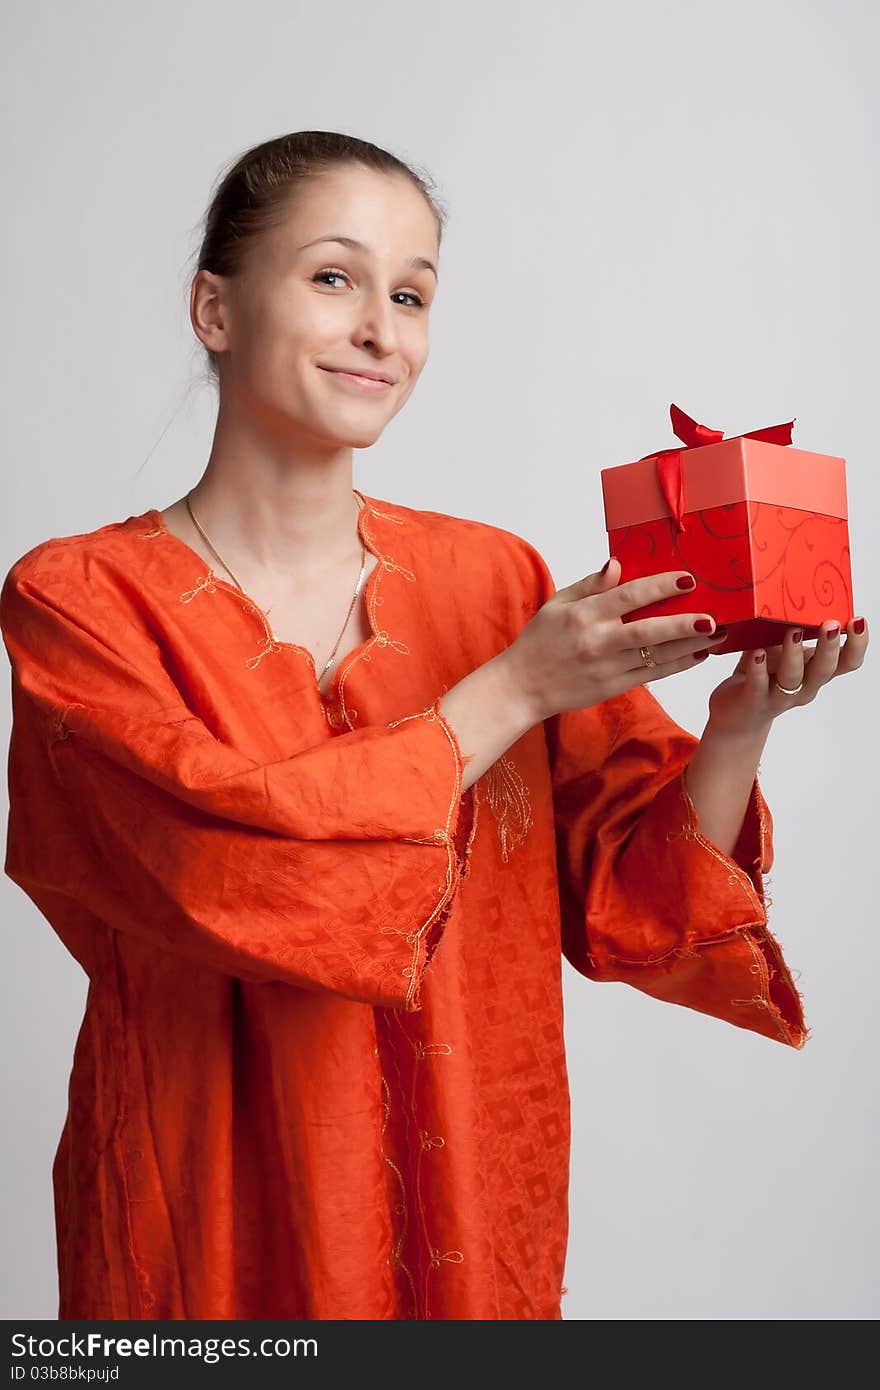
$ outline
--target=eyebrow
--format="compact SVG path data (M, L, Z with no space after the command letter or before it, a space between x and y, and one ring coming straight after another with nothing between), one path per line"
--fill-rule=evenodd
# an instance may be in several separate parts
M328 241L335 242L357 251L368 252L369 248L359 241L353 238L339 234L326 234L315 239L298 248L301 251L320 242ZM432 271L436 279L439 279L437 269L432 262L422 257L416 256L411 258L408 264L414 268L423 268Z

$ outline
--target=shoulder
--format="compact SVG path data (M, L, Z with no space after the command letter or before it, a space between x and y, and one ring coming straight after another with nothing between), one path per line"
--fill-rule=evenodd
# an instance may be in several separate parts
M144 516L108 523L87 532L50 537L34 545L15 560L6 575L7 580L12 576L28 579L44 574L82 571L87 569L90 560L102 556L112 559L114 552L121 554L130 539L132 523L144 521Z
M132 536L142 529L146 514L104 524L88 532L49 537L32 546L14 561L3 578L0 600L4 614L8 615L14 598L34 596L73 610L80 604L89 607L111 587L116 593L121 590L120 579L132 569Z
M377 516L390 516L408 530L420 553L445 566L455 564L459 571L464 567L473 578L488 584L502 584L511 594L516 593L526 606L537 610L555 591L555 585L547 562L534 544L517 532L482 520L367 498Z

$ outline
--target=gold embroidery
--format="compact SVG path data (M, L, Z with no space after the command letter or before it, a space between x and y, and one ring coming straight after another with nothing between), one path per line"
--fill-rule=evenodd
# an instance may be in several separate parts
M377 558L376 574L370 576L366 593L368 621L373 637L365 646L355 650L340 671L338 681L338 699L341 719L351 729L359 715L357 710L346 707L344 689L350 672L360 660L372 661L372 648L391 646L402 655L410 655L410 649L405 643L393 640L386 629L380 627L380 622L376 610L385 601L379 592L383 575L391 573L398 573L409 582L416 582L416 576L410 569L396 563L392 557L381 550L368 526L368 517L375 516L401 526L405 525L404 519L383 513L370 503L355 489L363 504L360 521L364 541L367 547Z
M384 600L378 591L384 573L398 573L409 582L416 582L416 576L412 571L381 551L368 527L368 517L375 516L403 527L404 519L381 512L355 490L362 503L360 523L366 545L378 559L377 572L368 588L368 610L373 639L353 652L340 674L338 685L338 711L324 710L330 724L344 723L351 730L359 712L345 705L344 687L349 674L358 660L369 659L372 647L392 647L401 654L411 654L408 645L391 637L386 629L380 627L374 610ZM461 793L462 756L454 733L440 712L439 697L426 710L393 722L388 727L393 728L411 718L437 719L452 747L455 764L455 783L445 826L437 828L430 840L424 841L407 838L407 842L445 845L447 852L444 881L437 889L438 903L419 929L400 934L413 948L411 962L401 972L411 982L405 999L409 1009L417 988L419 958L425 934L452 897L455 889L457 862L450 828ZM276 641L266 614L242 591L219 580L211 568L192 588L179 595L181 602L189 603L201 592L215 592L218 587L235 594L259 619L265 632L262 648L244 662L248 669L256 669L266 655L295 645ZM476 823L477 799L474 793L474 819L464 859L469 860ZM172 534L160 528L153 535ZM394 932L394 927L385 927L383 933Z
M680 788L688 811L689 819L688 825L682 828L681 837L694 840L728 869L728 881L731 886L740 886L744 888L753 905L762 917L763 921L759 925L766 921L766 912L749 875L729 856L724 855L698 830L698 812L687 787L685 767L680 774ZM670 833L667 838L678 838Z
M465 1256L459 1249L442 1253L433 1243L430 1237L426 1213L421 1190L421 1167L423 1155L433 1149L445 1148L445 1137L438 1135L432 1136L418 1124L416 1112L416 1096L418 1076L418 1068L415 1064L412 1071L412 1083L409 1101L409 1107L415 1132L419 1135L420 1143L415 1164L415 1189L428 1258L424 1281L423 1319L431 1320L429 1305L429 1279L431 1271L436 1269L444 1262L461 1264ZM451 1055L453 1047L446 1043L424 1043L410 1036L398 1011L394 1010L391 1016L412 1050L414 1064L432 1056Z
M417 1298L414 1280L402 1257L402 1251L407 1228L408 1214L404 1179L399 1169L385 1149L385 1134L391 1109L390 1091L386 1079L381 1073L380 1061L380 1078L383 1091L383 1104L384 1116L380 1134L380 1151L383 1159L394 1172L400 1186L402 1201L394 1206L395 1213L403 1217L399 1236L393 1244L392 1251L389 1261L393 1266L402 1270L409 1282L413 1300L413 1317L417 1317ZM378 1047L374 1053L378 1058Z
M462 770L463 764L457 740L450 726L440 711L439 702L442 697L438 696L426 710L391 722L388 727L394 728L416 717L438 722L449 740L455 763L455 782L444 828L436 829L431 840L423 841L405 837L407 842L445 845L447 852L444 881L437 890L440 900L427 919L417 931L405 939L412 939L413 951L410 964L402 969L401 973L411 981L406 997L405 1008L409 1009L418 983L418 966L423 940L429 928L453 897L457 884L457 859L452 835L450 829L461 795Z
M413 1041L415 1059L420 1060L427 1056L434 1055L451 1055L452 1049L450 1045L445 1043L424 1044L419 1041Z
M410 654L410 649L404 642L392 639L386 631L382 630L375 634L375 644L381 647L390 646L402 654ZM363 659L369 659L366 653Z
M262 649L255 655L245 660L245 666L251 669L255 669L260 663L265 655L271 652L275 652L282 649L282 645L272 637L268 636Z
M68 738L71 732L65 723L62 712L55 712L52 718L50 726L53 742L59 741Z
M465 1259L461 1251L455 1250L442 1254L437 1250L432 1248L430 1252L430 1262L432 1267L437 1267L441 1262L460 1263ZM430 1317L427 1313L425 1317Z
M66 717L69 711L76 709L86 709L85 705L80 702L73 702L64 705L60 710L51 711L48 719L50 738L50 745L69 738L73 731L66 721Z
M686 808L688 819L677 831L667 831L666 838L669 842L680 839L697 843L728 869L728 885L744 889L758 915L755 919L712 936L708 942L718 942L743 933L752 927L762 930L764 939L771 950L773 940L767 928L767 915L765 906L758 895L750 877L729 857L724 855L699 831L697 810L688 790L683 769L678 776L679 785ZM686 956L692 954L689 948L674 947L658 956L650 957L641 956L634 960L608 952L604 958L608 961L616 961L628 964L651 965L666 959L672 954ZM601 969L600 961L594 955L587 955L592 969ZM698 947L709 944L705 939L697 942Z
M352 652L340 671L338 683L339 713L330 721L332 725L340 721L352 729L359 712L345 706L344 685L350 672L359 660L370 660L373 647L391 647L402 655L410 655L410 649L406 643L392 637L388 630L381 627L375 610L385 601L377 592L384 573L398 573L409 582L416 582L416 574L379 549L367 525L367 517L372 515L401 526L405 525L404 519L384 513L367 502L361 493L354 489L361 502L360 522L366 547L377 559L375 578L371 575L367 585L368 619L373 637ZM218 587L236 595L258 618L264 628L264 640L261 651L244 662L248 669L255 670L267 654L281 651L286 648L299 651L310 659L311 653L300 644L276 641L266 614L246 593L218 578L210 568L192 588L180 595L180 602L190 602L201 592L216 592ZM165 525L151 531L138 533L141 539L172 535Z
M370 504L370 511L375 515L394 524L401 526L405 525L405 520L402 518L383 513L374 506ZM362 494L355 488L355 492L365 501Z
M530 808L529 792L517 768L511 759L502 754L484 775L488 801L497 821L502 850L502 859L507 863L512 849L523 842L533 823Z
M769 1014L773 1021L780 1039L785 1042L789 1041L788 1033L781 1023L779 1011L769 998L769 970L767 964L758 948L746 931L742 930L739 934L749 947L753 958L753 964L749 968L750 972L758 976L759 982L759 992L748 998L742 999L731 999L731 1004L762 1008Z
M399 929L394 928L390 926L383 926L380 930L380 934L395 934L401 936L407 943L411 944L417 939L419 928L414 929L409 932L405 932Z
M463 758L454 732L441 713L438 698L425 710L390 723L391 729L415 717L438 721L451 745L455 767L455 781L445 827L436 827L431 840L411 842L446 846L447 858L444 881L437 889L439 901L423 925L405 933L388 924L379 929L384 934L399 934L413 948L411 962L401 973L411 980L404 1007L409 1010L418 981L418 964L425 934L454 895L457 861L451 827L461 796ZM375 611L385 602L378 589L384 573L398 573L409 582L415 582L416 574L379 551L367 528L367 515L373 515L402 526L405 519L380 512L360 495L365 509L362 521L365 540L379 561L377 575L369 591L368 615L374 639L355 652L340 673L338 684L339 714L335 717L351 727L359 712L345 706L344 685L357 660L371 660L372 647L391 647L403 656L411 653L406 643L394 639L379 624ZM391 1107L390 1089L382 1072L380 1058L379 1067L383 1098L383 1119L380 1135L380 1153L397 1178L402 1200L394 1205L394 1213L402 1217L400 1233L394 1242L389 1262L405 1274L413 1297L413 1316L418 1317L418 1303L414 1279L402 1256L409 1218L404 1177L384 1146ZM445 1148L445 1136L430 1135L415 1122L415 1095L417 1070L414 1066L410 1108L420 1141L416 1162L416 1191L429 1260L425 1276L424 1318L430 1319L428 1304L428 1272L444 1262L461 1263L465 1257L460 1250L442 1252L429 1240L420 1184L420 1167L423 1153ZM503 853L507 859L507 840L526 833L532 822L528 809L528 796L519 774L508 759L503 757L504 796L519 805L519 829L511 831L506 822L502 835ZM265 614L244 593L230 588L261 618L265 635L263 648L245 664L253 670L268 653L293 645L276 642ZM433 1056L451 1055L452 1047L445 1043L423 1044L409 1037L396 1010L386 1012L385 1017L393 1017L412 1048L415 1063ZM192 589L179 596L182 602L189 602L201 591L215 592L217 585L213 571L209 570ZM479 795L475 784L472 789L473 814L462 876L467 872L478 820ZM392 1046L392 1058L401 1084L395 1051ZM500 803L497 797L492 809L498 812ZM166 534L160 528L153 535ZM373 1053L379 1059L378 1046Z
M214 593L216 590L216 578L213 571L209 570L206 574L200 577L197 583L192 589L185 591L179 595L180 602L188 603L201 592L205 591Z

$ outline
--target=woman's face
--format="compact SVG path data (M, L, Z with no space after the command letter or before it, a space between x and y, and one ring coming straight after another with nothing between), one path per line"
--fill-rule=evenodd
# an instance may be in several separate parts
M201 271L194 281L191 314L200 339L219 354L221 409L247 412L258 427L280 437L308 435L336 446L366 447L374 442L412 393L428 355L428 315L437 287L435 272L418 261L427 261L439 269L439 251L435 218L421 193L403 176L391 176L348 165L311 182L283 223L255 243L242 276L228 279ZM390 377L393 384L380 390L367 390L330 369L378 371ZM363 250L321 239L334 234L362 242Z

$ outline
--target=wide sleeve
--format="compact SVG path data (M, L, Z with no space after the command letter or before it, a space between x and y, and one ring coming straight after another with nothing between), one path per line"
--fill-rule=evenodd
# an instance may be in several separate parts
M461 794L463 755L438 703L388 724L350 731L273 762L259 763L219 740L191 710L164 665L159 645L121 610L112 622L112 603L92 603L23 557L8 573L0 595L0 625L12 668L13 723L8 766L10 804L5 869L50 920L58 905L73 903L110 928L197 964L253 982L282 982L380 1006L418 1010L422 978L442 935L466 867L463 849L473 818L472 789Z
M562 951L572 966L590 979L626 983L658 999L685 1006L800 1049L808 1039L801 999L779 945L769 930L763 877L773 864L772 819L756 776L735 847L727 856L701 832L696 808L687 789L686 765L700 740L679 726L643 684L598 705L558 714L544 721L552 783L562 928ZM539 553L527 545L524 555L538 587L538 607L556 591L550 572Z

